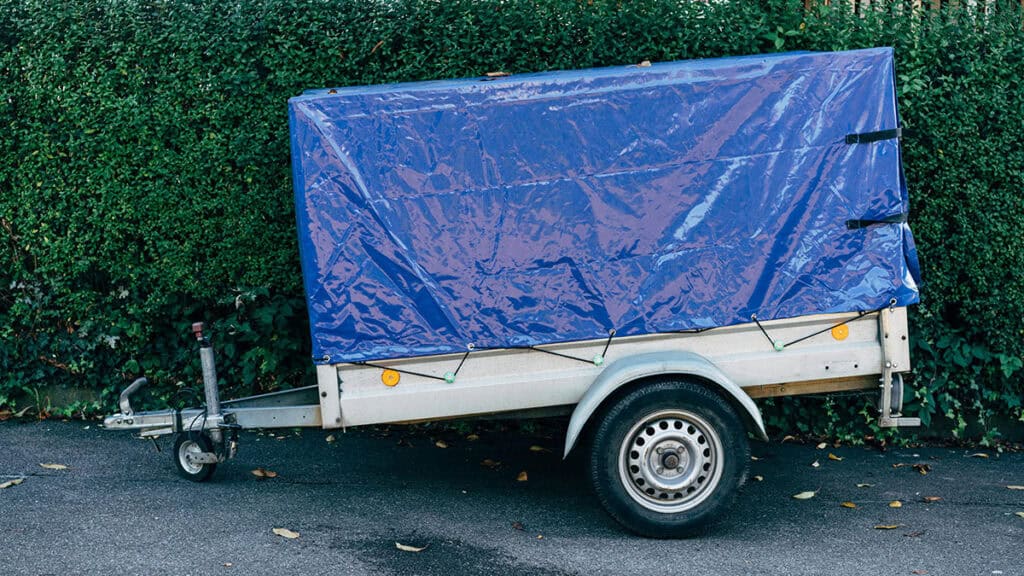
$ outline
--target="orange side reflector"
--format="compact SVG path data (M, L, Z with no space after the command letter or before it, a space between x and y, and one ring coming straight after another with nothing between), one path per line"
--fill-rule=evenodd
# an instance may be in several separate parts
M398 384L400 379L400 375L396 370L387 369L382 372L381 377L382 382L387 386L392 387Z
M832 328L831 333L834 339L838 341L845 340L849 335L849 328L845 325L840 325Z

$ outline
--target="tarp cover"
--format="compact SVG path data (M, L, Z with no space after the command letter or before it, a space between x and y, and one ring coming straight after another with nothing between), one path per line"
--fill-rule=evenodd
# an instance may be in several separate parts
M791 53L460 80L316 90L289 101L293 171L300 247L315 362L338 363L466 351L470 343L478 349L520 347L607 337L613 328L617 337L711 327L819 313L863 311L917 302L917 261L908 225L897 221L848 230L847 220L877 220L908 212L897 138L847 145L845 136L898 128L892 49L880 48L834 53Z

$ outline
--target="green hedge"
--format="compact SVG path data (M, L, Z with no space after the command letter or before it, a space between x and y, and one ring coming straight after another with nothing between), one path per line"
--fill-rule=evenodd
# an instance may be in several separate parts
M46 384L100 390L107 408L114 392L140 372L150 376L159 402L199 381L187 325L202 316L214 323L223 374L231 394L267 391L299 384L311 378L308 336L298 265L290 182L286 99L308 88L481 75L491 71L521 72L801 49L826 50L895 45L900 105L905 125L915 132L903 142L915 228L924 267L923 303L912 314L917 392L909 411L959 432L980 416L988 440L996 437L991 418L1021 419L1021 355L1024 350L1024 194L1024 41L1019 10L1012 2L988 16L957 11L911 15L900 4L861 16L823 7L805 13L801 2L735 2L567 0L265 0L228 2L209 0L0 0L0 276L0 405L33 400ZM770 402L769 420L777 425L840 434L862 430L869 417L863 398L851 400Z

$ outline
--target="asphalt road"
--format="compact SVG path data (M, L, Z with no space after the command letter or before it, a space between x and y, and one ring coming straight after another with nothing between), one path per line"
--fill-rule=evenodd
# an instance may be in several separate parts
M220 467L211 482L197 485L176 477L165 439L163 453L156 453L150 443L85 422L0 423L0 482L23 477L23 483L0 490L0 575L311 575L412 574L434 575L677 574L1024 575L1024 517L1024 492L1005 487L1024 484L1024 453L971 457L975 450L936 448L877 450L754 443L751 473L764 478L747 484L731 511L703 537L676 541L645 540L624 532L606 515L587 490L579 460L561 461L559 438L486 428L474 442L461 433L402 428L337 432L333 443L320 430L286 431L281 437L243 433L239 458ZM260 467L279 473L275 479L259 479L249 472ZM301 534L291 541L271 532L283 527ZM426 548L419 553L398 550L394 543ZM814 499L794 500L793 494L817 490ZM67 470L44 469L42 463L64 464ZM931 469L923 476L912 464L927 464ZM894 530L875 529L875 525L898 525ZM516 481L523 470L529 480Z

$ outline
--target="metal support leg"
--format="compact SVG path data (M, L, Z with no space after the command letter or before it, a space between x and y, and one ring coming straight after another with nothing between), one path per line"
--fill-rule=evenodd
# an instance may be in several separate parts
M881 390L879 427L920 426L920 418L903 418L899 412L893 413L892 397L893 391L893 377L894 367L892 359L892 348L893 344L890 339L891 316L895 313L895 308L890 305L890 309L882 310L879 314L879 336L882 353L882 365ZM902 394L902 386L899 387Z
M213 348L209 340L203 336L203 322L193 324L192 329L200 345L200 353L204 386L204 392L207 412L206 417L211 420L218 422L221 418L218 382ZM209 435L217 451L220 452L224 443L224 438L222 430L214 428L209 431Z

